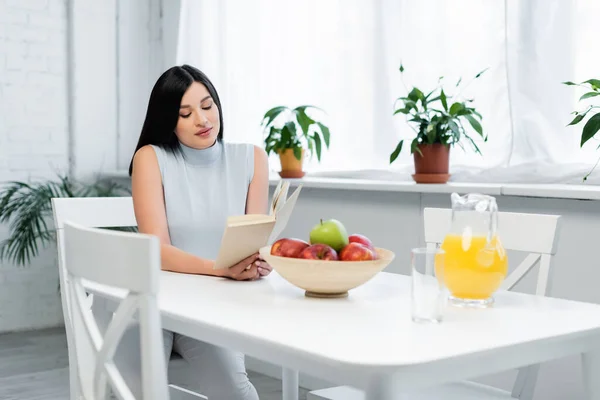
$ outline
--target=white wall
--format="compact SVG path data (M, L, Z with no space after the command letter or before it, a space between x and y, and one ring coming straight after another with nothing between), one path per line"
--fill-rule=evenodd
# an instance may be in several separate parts
M163 71L165 63L162 47L162 40L163 30L161 24L161 15L164 20L164 14L161 8L164 2L157 0L118 1L117 42L117 55L118 112L117 169L128 169L143 123L150 94L153 85Z
M98 172L127 167L143 120L151 86L163 69L165 57L162 46L162 0L103 1L93 2L78 0L0 0L0 183L13 180L51 179L69 171L78 179L93 179ZM25 268L0 263L0 332L62 325L62 319L58 291L58 275L53 244ZM7 238L8 226L0 224L0 241Z
M117 134L117 62L116 43L117 39L116 16L116 0L106 0L94 2L74 0L68 2L69 12L69 33L68 38L70 46L68 57L70 70L70 100L71 134L70 138L72 171L79 179L88 179L101 170L116 168Z
M67 57L67 27L65 0L2 0L0 4L0 181L54 177L57 172L66 170L68 166L68 114L66 61ZM0 331L25 329L59 325L62 321L58 292L58 277L54 252L52 248L29 267L19 267L4 264L0 266ZM0 241L6 238L7 226L0 226Z
M349 232L360 232L372 238L376 245L393 250L396 254L396 258L386 271L409 274L409 249L423 244L421 211L423 207L450 207L450 195L409 193L332 190L304 187L291 220L283 236L308 238L308 231L321 219L336 218L344 223ZM555 262L556 271L552 296L563 298L600 303L600 291L597 286L600 279L599 263L596 250L600 229L600 201L586 201L498 196L498 203L501 211L526 212L563 215L563 221L561 235ZM579 361L578 356L546 363L542 368L535 400L549 400L582 399L583 395ZM508 388L514 373L483 379L489 383L494 383ZM532 293L536 275L533 274L520 283L516 290ZM515 267L522 259L523 254L509 253L511 268ZM314 379L303 377L303 382L314 383ZM249 366L257 366L255 360L250 360ZM259 369L265 368L258 363Z

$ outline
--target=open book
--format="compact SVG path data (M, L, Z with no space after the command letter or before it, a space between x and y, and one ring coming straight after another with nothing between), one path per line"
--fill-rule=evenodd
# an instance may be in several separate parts
M274 192L270 206L269 214L250 214L228 217L217 258L214 265L213 269L224 269L233 265L256 252L262 247L272 244L284 230L288 222L302 187L300 184L288 199L289 181L280 181Z

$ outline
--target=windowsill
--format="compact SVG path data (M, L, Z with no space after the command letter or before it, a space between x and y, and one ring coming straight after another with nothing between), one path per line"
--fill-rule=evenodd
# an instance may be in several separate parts
M446 184L420 184L410 181L402 181L314 177L306 177L299 179L289 179L292 186L302 185L307 188L316 188L332 190L351 190L385 192L434 193L445 194L455 192L461 193L476 192L496 196L508 196L588 200L600 200L600 186L592 185L555 184L506 184L494 183L490 184L480 183L468 183L450 182ZM101 173L102 178L119 179L130 179L126 171L113 171ZM275 173L270 176L270 185L275 187L281 178Z

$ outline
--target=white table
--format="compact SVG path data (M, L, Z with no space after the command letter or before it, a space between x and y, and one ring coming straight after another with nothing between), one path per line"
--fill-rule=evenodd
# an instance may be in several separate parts
M507 292L497 293L495 307L488 309L471 309L449 308L443 323L438 325L420 325L410 321L409 277L397 274L381 273L365 285L351 291L346 299L317 299L304 297L304 292L286 282L275 272L260 281L240 282L212 277L162 272L159 302L164 328L207 342L237 350L249 355L285 367L284 399L297 399L297 371L302 371L339 385L349 385L365 390L369 400L396 400L401 392L481 376L574 354L583 354L584 379L591 400L600 400L600 305ZM124 297L124 292L89 283L88 290L100 296L117 301Z

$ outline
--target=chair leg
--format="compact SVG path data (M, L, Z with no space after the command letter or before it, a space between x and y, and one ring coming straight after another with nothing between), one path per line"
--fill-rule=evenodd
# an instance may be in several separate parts
M536 364L530 366L519 369L519 372L511 394L515 399L526 400L533 400L537 379L539 372L540 364Z
M584 385L588 400L600 400L600 381L598 378L600 375L600 350L596 350L582 354L582 368Z
M169 383L169 394L170 400L208 400L207 397L189 390L180 387Z
M282 368L282 388L283 400L298 400L299 396L299 376L298 371L291 369L286 368Z

